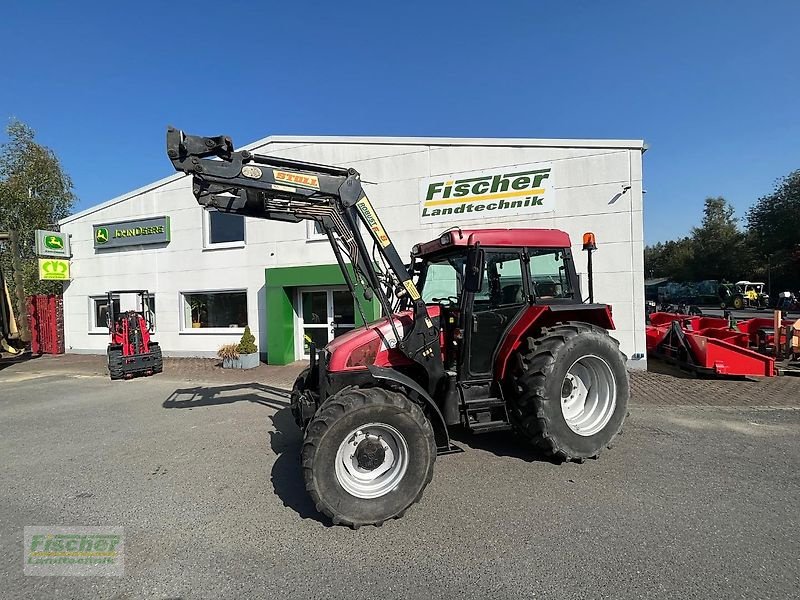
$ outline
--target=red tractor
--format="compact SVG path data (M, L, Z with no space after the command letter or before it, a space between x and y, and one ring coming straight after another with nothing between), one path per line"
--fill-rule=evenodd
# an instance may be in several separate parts
M400 517L419 499L431 479L436 455L458 451L450 442L449 428L459 425L473 434L513 429L544 452L562 460L585 461L608 447L623 425L630 394L626 358L607 331L614 328L610 306L593 303L589 262L589 302L583 302L568 235L558 230L518 229L448 230L435 240L413 247L411 265L404 264L362 187L356 170L235 151L230 138L190 136L170 127L167 133L167 152L176 170L193 175L193 192L201 205L214 210L283 222L315 221L325 231L351 294L379 300L384 318L344 334L319 351L312 348L310 366L298 377L291 395L291 410L304 435L300 464L306 487L318 509L337 523L358 527ZM369 251L361 226L370 232L374 252ZM591 234L583 242L587 251L595 248ZM352 277L344 256L353 266Z
M127 379L140 375L150 375L162 372L163 363L160 345L150 338L154 327L153 313L150 307L150 293L146 290L116 290L107 292L107 323L111 338L107 350L109 374L112 380ZM121 294L136 294L138 310L119 311L119 298Z

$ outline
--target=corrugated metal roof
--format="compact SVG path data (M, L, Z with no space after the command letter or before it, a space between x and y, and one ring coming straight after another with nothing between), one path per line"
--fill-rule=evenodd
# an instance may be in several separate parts
M508 138L467 138L433 137L329 136L309 136L275 135L263 138L237 149L254 149L274 143L301 143L394 145L455 146L512 147L596 148L631 149L646 151L648 147L643 140L570 139ZM59 221L59 225L67 224L136 196L158 188L186 176L180 172L169 176L109 200L83 210Z

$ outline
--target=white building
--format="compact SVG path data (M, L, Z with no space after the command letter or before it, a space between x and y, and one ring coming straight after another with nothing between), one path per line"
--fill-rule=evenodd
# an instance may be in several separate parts
M289 224L204 212L191 193L191 178L176 174L61 220L61 230L72 236L71 282L64 287L65 343L68 352L104 353L108 340L104 316L107 290L143 288L153 293L157 324L155 336L167 356L214 356L220 344L237 341L248 323L267 362L280 365L303 357L306 338L323 341L359 320L327 242L309 223ZM646 147L641 140L584 140L321 137L274 136L246 146L255 152L318 163L355 167L361 174L363 185L403 257L415 243L436 238L441 231L456 224L463 228L508 227L557 228L569 233L585 297L586 291L586 253L581 251L582 233L595 232L599 249L594 256L595 301L611 304L621 346L633 367L645 367L642 155ZM424 190L439 179L439 192L451 180L547 171L532 207L512 199L493 205L504 209L434 215ZM378 316L376 305L366 306L368 318ZM483 198L494 198L487 184ZM500 194L519 197L528 191ZM103 244L104 234L115 241ZM165 153L165 171L170 165Z

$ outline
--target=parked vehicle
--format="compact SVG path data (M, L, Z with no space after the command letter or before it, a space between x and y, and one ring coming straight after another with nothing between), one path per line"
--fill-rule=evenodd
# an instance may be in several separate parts
M384 318L344 334L318 351L312 348L310 365L297 380L291 395L292 413L305 434L300 462L305 485L317 508L337 523L358 527L401 517L420 497L431 479L436 455L458 451L450 441L449 427L460 426L473 433L516 430L536 446L560 459L580 462L597 456L616 437L626 417L629 389L626 360L608 331L614 327L610 306L592 303L584 303L567 233L544 229L450 229L433 240L413 246L410 266L405 265L363 189L357 170L235 151L230 137L198 137L168 128L166 150L176 170L192 175L196 200L207 208L251 217L292 222L312 219L326 233L349 290L356 296L356 280L381 303ZM592 254L595 236L588 234L583 247ZM361 224L369 231L374 252L370 254ZM350 275L344 259L351 261L355 278Z

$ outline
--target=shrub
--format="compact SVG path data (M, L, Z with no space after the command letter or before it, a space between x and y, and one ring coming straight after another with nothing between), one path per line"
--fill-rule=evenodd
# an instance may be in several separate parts
M238 344L231 343L229 344L225 344L220 347L217 352L218 357L224 360L229 359L234 360L239 358Z
M237 347L238 354L251 354L257 352L257 347L255 344L255 338L252 334L248 325L244 331L240 342Z

